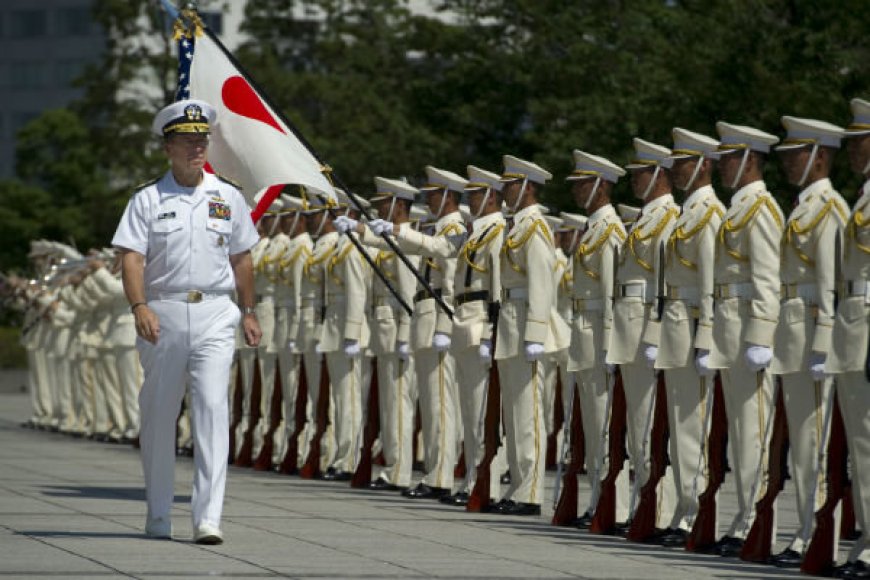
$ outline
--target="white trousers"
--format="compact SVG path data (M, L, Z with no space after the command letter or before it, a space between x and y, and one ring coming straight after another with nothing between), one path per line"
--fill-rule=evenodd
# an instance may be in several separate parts
M415 358L424 450L424 474L422 482L429 487L452 489L454 481L454 469L456 462L456 446L455 441L456 425L454 371L453 357L447 352L437 352L433 347L414 351Z
M859 561L870 564L870 545L868 537L870 509L870 412L870 386L862 371L839 374L836 378L839 404L844 421L851 463L852 489L856 518L859 529L864 532L849 554L848 561Z
M296 428L295 413L299 382L300 365L301 355L292 353L285 345L278 351L278 367L280 375L282 394L282 414L280 423L274 433L273 464L280 464L283 460L288 444L288 438ZM294 465L298 467L298 454L294 461Z
M333 415L332 422L335 439L335 454L330 466L341 472L354 472L356 468L357 452L359 448L363 422L362 415L362 397L368 392L368 388L363 389L363 366L370 363L364 356L347 357L342 350L326 353L330 378L331 396L333 404Z
M373 465L372 480L381 478L400 487L408 487L411 479L415 404L415 400L412 396L412 385L414 378L414 358L403 361L394 354L381 354L377 355L378 375L378 398L380 417L380 439L384 461L384 466Z
M141 413L140 442L149 518L169 517L174 494L175 426L185 388L185 378L189 374L195 453L194 457L195 469L192 498L192 513L194 528L204 524L220 526L226 479L229 438L227 388L234 347L235 329L240 319L240 312L227 296L195 304L164 301L152 301L149 306L159 318L161 331L158 343L154 345L139 338L137 344L144 371L144 382L139 398Z

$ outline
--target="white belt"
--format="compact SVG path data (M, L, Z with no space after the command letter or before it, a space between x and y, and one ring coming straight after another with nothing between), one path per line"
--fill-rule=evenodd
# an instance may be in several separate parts
M520 287L516 288L503 288L503 295L505 300L516 300L527 299L529 295L528 293L528 289L524 287Z
M792 283L790 284L782 284L780 296L782 300L793 299L797 298L813 304L818 304L818 299L817 286L813 283Z
M600 298L588 299L576 298L572 300L573 310L575 314L580 312L589 311L602 311L604 308L604 299Z
M198 290L189 290L181 292L166 292L154 294L147 297L148 301L171 301L191 303L197 303L229 296L231 291L223 291L205 292Z
M714 289L714 298L720 299L737 298L751 298L753 290L753 284L748 282L743 283L729 283L717 284Z
M863 296L865 300L865 304L870 304L870 284L867 280L861 279L859 280L854 280L846 281L844 285L844 294L849 297L858 296Z
M675 286L667 285L666 298L673 300L681 300L697 304L699 300L700 293L698 287L690 286Z
M618 284L616 290L616 298L629 298L633 297L640 298L646 303L651 303L653 298L647 294L651 291L651 287L645 282L628 282L630 283Z

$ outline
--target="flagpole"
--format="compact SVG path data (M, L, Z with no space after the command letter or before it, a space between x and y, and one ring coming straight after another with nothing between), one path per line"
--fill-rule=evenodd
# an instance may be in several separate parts
M210 38L250 85L309 152L325 169L330 168L323 161L314 148L271 100L265 91L258 85L213 32L203 22L202 31ZM381 236L390 248L413 274L417 280L451 320L453 319L453 311L444 301L440 294L436 293L430 284L399 247L388 233L384 232ZM351 235L350 239L361 253L369 264L410 316L412 310L388 281L385 275L374 262L356 238ZM339 176L330 170L326 177L335 181L337 185L347 192L349 197L359 212L370 222L373 218L363 205L356 199L356 195L349 190ZM178 17L187 20L183 12ZM330 213L335 216L334 210L330 209ZM193 7L194 13L197 8Z

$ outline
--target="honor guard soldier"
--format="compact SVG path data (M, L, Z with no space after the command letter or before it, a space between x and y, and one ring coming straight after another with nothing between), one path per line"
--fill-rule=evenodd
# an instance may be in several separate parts
M832 408L832 381L824 363L831 348L834 319L835 267L835 241L841 234L848 217L848 206L827 178L844 129L825 122L786 116L781 120L789 135L777 148L788 183L801 188L796 207L788 218L781 244L781 310L775 336L771 373L780 374L787 418L798 514L800 525L786 550L771 559L778 567L796 567L800 565L814 526L814 512L824 502L825 488L818 482L826 473L827 446L829 421L825 420Z
M608 470L605 460L607 438L601 435L608 433L613 395L612 391L614 367L606 362L611 340L614 283L620 248L626 237L625 227L610 201L614 186L626 171L607 159L576 149L573 153L575 170L567 177L575 202L588 216L573 257L572 330L569 369L576 377L584 430L585 455L591 491L589 503L577 523L582 528L589 526L597 506L601 480ZM617 479L617 522L624 522L628 516L628 471L623 469L624 475Z
M544 488L546 440L544 409L544 378L543 357L566 346L555 341L554 290L555 249L552 234L541 211L539 199L542 188L553 175L536 164L506 154L503 159L504 166L502 195L514 222L505 239L501 252L502 300L494 358L499 366L507 456L511 480L509 488L495 508L495 512L510 515L540 515Z
M374 465L370 489L396 491L409 487L412 473L414 413L416 406L414 360L410 355L411 317L388 288L379 280L374 280L373 290L370 346L377 360L380 436L384 465ZM374 177L376 194L369 200L380 218L372 222L395 224L393 228L385 227L399 234L414 227L410 217L412 204L418 190L405 182L381 177ZM342 228L353 226L363 243L378 250L374 260L407 305L412 305L417 282L414 275L401 261L382 238L368 227L342 218ZM410 257L414 266L418 264L417 258Z
M762 495L768 467L765 461L769 430L767 426L773 419L775 405L772 378L767 371L773 356L773 340L779 313L779 292L780 244L784 223L782 212L763 181L763 167L771 146L780 141L777 137L751 127L720 122L716 126L720 139L718 168L723 185L734 193L718 233L714 275L714 322L708 367L719 370L722 382L738 508L725 534L714 547L715 553L727 557L738 557L755 518L755 504Z
M254 313L253 268L249 251L258 240L245 200L235 186L204 170L210 124L216 116L213 107L202 101L184 99L159 111L153 123L154 132L162 136L171 167L164 176L136 192L129 202L112 242L123 252L123 285L136 320L137 346L144 371L144 382L140 395L141 421L140 439L148 508L146 534L164 539L171 536L170 514L174 493L174 426L184 392L185 375L189 375L195 443L195 476L191 503L195 543L213 544L223 542L220 526L229 448L227 390L234 346L235 327L243 316L246 342L257 347L261 333ZM229 298L234 289L237 293L242 312Z
M669 170L673 162L670 149L635 137L634 141L635 157L626 167L630 172L633 194L645 204L629 232L621 250L616 279L611 338L605 362L620 365L626 398L628 450L634 474L630 504L636 504L640 491L650 476L650 432L652 427L656 396L656 375L654 369L658 349L647 341L657 335L659 316L656 303L664 291L660 286L661 255L680 214L671 192L672 185ZM658 522L668 522L670 517L672 484L663 480L659 485ZM629 505L631 518L637 505Z
M681 213L668 240L665 252L664 272L666 301L661 322L649 329L658 328L658 334L649 331L644 339L658 348L655 368L664 370L667 393L671 463L677 497L674 514L666 532L658 540L665 546L683 546L698 510L698 496L707 488L706 465L706 440L711 420L714 370L710 370L708 362L712 339L714 267L716 236L725 210L712 187L713 163L719 142L709 137L676 127L672 132L674 141L671 172L674 186L687 194Z
M844 421L851 462L851 483L858 526L864 533L855 543L849 554L847 563L836 572L838 577L851 579L870 578L870 548L867 534L870 529L870 431L868 412L870 404L870 379L868 373L868 352L868 305L870 301L870 221L866 217L870 212L870 102L856 98L850 103L854 121L845 129L846 145L852 170L864 177L865 182L847 224L843 239L843 264L839 303L833 333L833 344L826 370L836 374L838 400Z

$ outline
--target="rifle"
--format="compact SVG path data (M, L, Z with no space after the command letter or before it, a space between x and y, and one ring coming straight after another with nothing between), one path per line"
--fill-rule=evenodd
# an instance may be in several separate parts
M300 471L300 477L307 479L313 479L321 474L320 464L321 460L321 441L328 427L329 419L328 415L330 391L330 382L325 355L322 355L319 391L316 412L316 429L311 441L307 458Z
M279 467L279 472L283 474L294 475L298 473L299 448L298 441L300 436L306 427L307 417L306 411L307 407L308 388L307 379L304 362L304 357L300 356L299 367L299 376L294 407L294 429L288 437L287 448L284 458Z
M554 391L553 418L553 431L547 438L547 449L545 463L547 471L555 467L559 472L561 469L561 458L557 459L557 436L561 427L569 422L565 420L565 411L563 408L563 402L562 392L565 388L562 379L562 375L557 365L555 370L556 376L556 383ZM559 478L557 473L557 483ZM563 439L563 448L564 446L564 437Z
M258 471L267 471L272 469L272 456L274 452L274 439L275 433L281 421L283 398L280 363L276 362L275 372L275 376L269 410L269 426L263 434L263 443L258 456L254 463L253 468Z
M669 434L666 393L663 371L658 371L657 376L656 392L653 397L653 420L650 432L650 470L648 479L641 488L639 502L626 537L631 541L644 542L654 535L655 530L657 507L657 496L656 489L661 478L665 475L667 464L667 449Z
M615 371L611 391L608 395L610 401L608 434L606 435L608 444L608 471L604 479L599 483L600 489L598 500L592 504L596 508L588 531L598 534L611 534L616 527L616 481L624 466L626 455L625 445L626 427L626 402L621 373L618 367ZM596 473L597 478L603 463L603 452Z
M260 417L260 407L259 403L262 389L262 379L260 370L259 357L254 360L253 377L250 405L251 412L248 428L243 435L242 445L235 459L234 464L239 467L251 467L253 463L252 455L253 451L253 434Z
M578 476L585 463L585 449L583 435L583 427L579 396L576 389L572 389L570 420L570 437L571 461L565 470L562 480L562 490L558 497L558 501L554 507L554 513L551 523L557 526L571 526L578 516Z
M235 387L232 394L232 399L230 402L230 408L232 420L229 427L229 443L228 464L234 464L235 438L235 432L241 420L242 411L243 383L241 364L237 357L237 369L235 381Z
M692 529L687 537L686 544L686 551L701 551L710 547L716 542L716 496L724 480L727 448L727 418L723 390L720 376L717 372L714 382L714 393L706 393L710 399L703 433L708 433L701 460L706 454L707 486L698 499L699 505ZM701 470L701 464L695 478L696 483Z
M366 425L363 430L362 443L358 451L360 453L356 468L350 482L350 486L356 488L366 488L372 480L373 446L380 430L379 403L379 389L377 361L372 359L372 372L367 405Z
M844 497L847 474L848 451L844 423L840 409L835 391L828 404L833 407L826 410L824 429L830 428L827 449L828 457L826 480L826 495L825 502L815 513L815 530L804 555L800 570L806 574L819 575L829 575L836 563L835 542L835 511L840 500ZM818 483L823 455L824 445L820 442L819 463L815 480ZM810 501L814 504L815 488ZM807 528L811 527L811 520L807 520ZM824 430L820 438L826 437ZM836 391L832 385L831 390Z
M789 442L787 418L785 411L782 389L780 385L781 379L777 377L777 386L775 398L775 411L769 415L765 429L765 441L772 428L772 434L770 435L767 486L764 496L756 502L756 512L755 519L746 538L740 557L743 561L764 562L770 557L773 537L774 515L774 507L777 496L784 487L787 464ZM765 457L762 455L750 499L755 499L758 488L762 483L763 477L762 469ZM759 371L759 381L763 380Z

